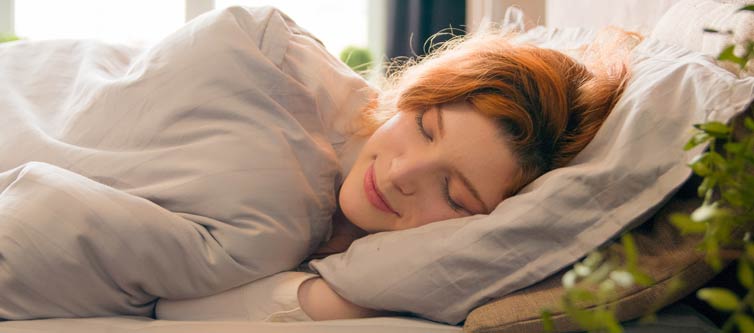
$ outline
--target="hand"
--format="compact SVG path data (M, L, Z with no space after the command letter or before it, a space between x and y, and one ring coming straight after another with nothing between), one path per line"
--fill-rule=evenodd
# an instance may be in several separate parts
M387 311L381 311L365 308L352 303L339 295L321 278L312 278L302 283L298 291L298 296L300 307L314 321L323 320L349 319L396 315Z

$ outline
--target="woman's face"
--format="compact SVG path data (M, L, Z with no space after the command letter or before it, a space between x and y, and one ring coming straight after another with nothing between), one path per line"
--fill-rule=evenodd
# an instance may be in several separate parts
M495 124L492 120L478 113L468 103L457 103L434 107L422 112L399 112L376 131L368 140L346 178L339 195L340 208L351 223L369 232L407 229L438 221L477 214L488 214L502 200L516 170L517 163Z

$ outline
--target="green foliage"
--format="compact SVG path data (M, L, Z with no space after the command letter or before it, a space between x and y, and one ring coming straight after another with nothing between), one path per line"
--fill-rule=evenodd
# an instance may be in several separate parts
M10 42L13 41L20 40L20 38L14 35L0 33L0 43Z
M350 68L363 76L367 76L372 67L372 62L373 60L372 55L369 49L360 47L353 46L349 46L340 52L340 60L347 64Z
M754 319L751 314L754 309L754 242L751 233L754 228L754 120L747 115L741 124L726 124L714 121L694 125L696 132L682 149L687 150L706 144L710 147L691 161L688 166L703 179L697 190L699 197L703 198L703 204L690 214L678 213L672 215L669 221L685 235L698 234L703 236L698 248L705 252L705 260L716 272L723 268L722 249L739 249L743 254L736 260L738 281L746 290L745 295L738 295L726 288L705 288L698 290L697 297L716 309L730 314L722 328L724 332L740 331L754 333ZM564 275L563 282L566 292L561 300L561 304L566 314L584 329L593 332L621 332L622 328L615 318L614 311L606 305L608 301L617 297L620 290L636 285L649 286L654 283L649 276L638 269L639 255L631 234L624 234L621 239L624 251L622 261L608 258L604 251L594 251ZM718 60L732 62L744 70L754 56L754 41L749 41L740 46L728 46L718 55ZM746 132L740 137L733 137L734 127L742 124ZM676 280L671 282L669 293L681 288L683 281ZM554 326L548 311L545 332L553 332ZM732 35L730 31L721 32L713 29L705 29L706 32ZM754 11L754 4L740 8L741 11ZM754 106L749 106L748 115L754 114ZM584 305L592 306L591 311L585 310Z
M724 288L702 288L697 293L697 297L700 299L705 301L718 310L727 311L734 311L738 309L741 304L741 301L736 294L729 290Z

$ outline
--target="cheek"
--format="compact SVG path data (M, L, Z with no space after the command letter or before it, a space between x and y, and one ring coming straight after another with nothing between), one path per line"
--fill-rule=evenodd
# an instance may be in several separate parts
M411 227L416 227L432 223L446 220L458 217L458 215L450 209L444 201L440 199L429 199L421 204L415 205L416 209L412 215Z

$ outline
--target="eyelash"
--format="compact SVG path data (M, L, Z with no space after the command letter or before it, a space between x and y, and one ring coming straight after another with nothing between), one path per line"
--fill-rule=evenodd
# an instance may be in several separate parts
M454 211L461 212L466 212L467 210L462 206L456 203L451 197L449 191L449 182L448 177L444 178L444 184L442 188L444 196L445 196L446 200L449 205Z
M454 201L451 197L449 191L449 180L446 176L443 180L444 183L442 187L443 194L450 208L457 212L468 212L465 208ZM426 139L431 142L433 141L433 137L424 129L423 121L423 117L426 111L419 111L416 116L416 121L419 133Z
M416 117L416 121L419 133L427 140L431 143L433 141L433 137L426 131L425 131L423 123L423 117L426 112L426 109L425 111L421 111L417 113Z

